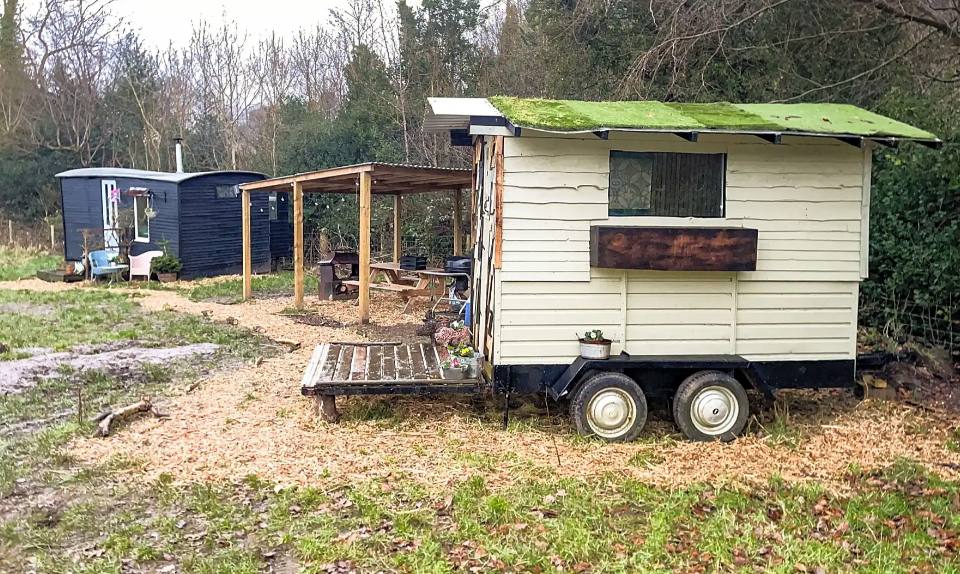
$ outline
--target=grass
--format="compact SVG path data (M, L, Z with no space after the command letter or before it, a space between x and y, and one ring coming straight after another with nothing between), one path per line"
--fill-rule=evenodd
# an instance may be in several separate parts
M240 359L247 359L275 352L265 346L262 336L239 327L211 322L201 317L169 311L149 312L138 306L136 294L112 290L77 290L55 292L0 291L0 341L10 348L0 355L0 360L18 359L22 354L18 349L36 347L64 350L81 345L126 341L145 347L171 347L195 343L214 343L220 346L216 356L204 359L201 365L191 357L163 365L144 363L137 368L123 367L116 376L110 366L77 370L63 364L51 378L38 380L34 386L15 394L0 396L0 488L0 503L4 494L13 490L20 480L34 476L47 477L59 461L58 446L80 433L87 434L93 429L88 419L105 407L129 403L142 395L163 396L174 381L196 378L198 369L210 370ZM85 420L77 421L82 410Z
M186 294L192 301L199 301L213 299L221 303L239 303L242 299L242 279L231 279L227 280L195 285L188 288ZM253 276L252 281L252 291L254 296L292 295L294 274L289 271L282 271L274 274ZM309 292L317 290L317 278L307 274L304 281L304 289Z
M115 341L135 341L140 345L150 347L166 347L193 343L210 342L228 346L241 356L252 357L260 345L256 335L242 329L211 323L200 317L168 311L148 313L137 304L136 298L125 292L109 290L78 290L39 292L0 290L0 306L7 310L0 314L0 340L11 349L0 355L0 360L18 358L14 350L19 348L40 347L61 350L83 344L94 344Z
M0 246L0 281L13 281L34 276L37 271L55 269L59 267L63 260L61 255L51 255L40 251L21 248L12 248Z
M291 570L308 574L338 570L332 564L359 571L453 572L464 571L549 572L818 572L958 572L954 532L960 525L956 510L959 485L941 481L904 461L880 472L849 474L850 494L835 497L814 484L788 486L778 481L746 490L695 485L680 489L659 489L636 481L613 478L589 482L578 480L536 480L503 489L489 488L481 477L468 478L448 491L430 489L402 479L352 483L336 488L279 488L253 475L231 484L174 485L167 475L149 486L125 487L103 474L84 485L107 495L70 500L59 509L31 510L0 527L0 569L14 573L27 571L26 556L35 558L36 572L111 572L123 565L154 571L174 563L183 573L260 572L293 563Z

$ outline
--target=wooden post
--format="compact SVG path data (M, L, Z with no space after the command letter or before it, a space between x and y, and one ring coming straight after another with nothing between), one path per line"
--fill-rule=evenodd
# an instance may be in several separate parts
M370 279L371 213L371 192L372 180L370 172L364 171L359 174L360 181L359 186L360 197L359 201L360 235L359 262L360 260L359 279L360 283L359 292L359 308L360 322L364 324L369 322Z
M54 225L50 225L50 234L51 250L54 250L56 248L55 235L55 230Z
M333 395L316 395L315 397L316 413L324 422L333 423L339 422L340 416L336 404L336 397Z
M461 255L462 251L461 211L461 189L456 189L454 195L454 207L453 230L454 234L453 255Z
M394 196L394 234L393 257L393 262L399 264L402 250L402 229L401 225L402 209L402 197L399 193Z
M251 242L251 191L244 189L242 192L242 232L243 276L243 299L249 299L252 294L252 265Z
M83 238L83 247L84 249L83 262L85 279L89 280L92 276L92 271L90 268L90 262L88 244L88 235L86 230L82 230Z
M13 229L12 220L8 220L8 228L9 242L12 247L14 242Z
M304 258L303 235L303 191L301 182L293 182L293 201L294 233L293 241L294 279L294 306L298 309L302 309L304 304Z

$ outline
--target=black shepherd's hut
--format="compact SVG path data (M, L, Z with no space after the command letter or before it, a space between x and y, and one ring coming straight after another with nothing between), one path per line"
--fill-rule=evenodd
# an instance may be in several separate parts
M185 279L242 272L242 210L239 184L266 179L262 173L243 171L222 171L195 173L170 173L117 168L83 168L60 173L66 261L83 260L84 240L80 229L104 229L102 245L99 234L90 249L118 249L120 238L115 231L121 213L128 212L132 215L134 235L131 251L133 255L164 248L178 256L183 266L181 276ZM272 259L289 255L292 233L285 228L290 225L285 198L260 195L252 198L251 221L252 264L254 272L269 272Z

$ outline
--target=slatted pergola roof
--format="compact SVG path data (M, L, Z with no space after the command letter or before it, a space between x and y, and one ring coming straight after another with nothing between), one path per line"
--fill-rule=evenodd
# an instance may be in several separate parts
M462 169L383 163L365 163L270 179L243 185L244 189L252 191L290 191L293 183L299 183L304 193L325 193L360 194L359 174L368 173L371 177L371 193L378 195L403 195L417 193L452 191L471 188L471 170Z

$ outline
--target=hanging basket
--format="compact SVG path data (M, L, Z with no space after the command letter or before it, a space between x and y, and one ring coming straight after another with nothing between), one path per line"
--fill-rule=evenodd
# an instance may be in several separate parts
M148 219L152 219L156 217L157 216L157 212L152 208L148 207L144 209L144 214Z

